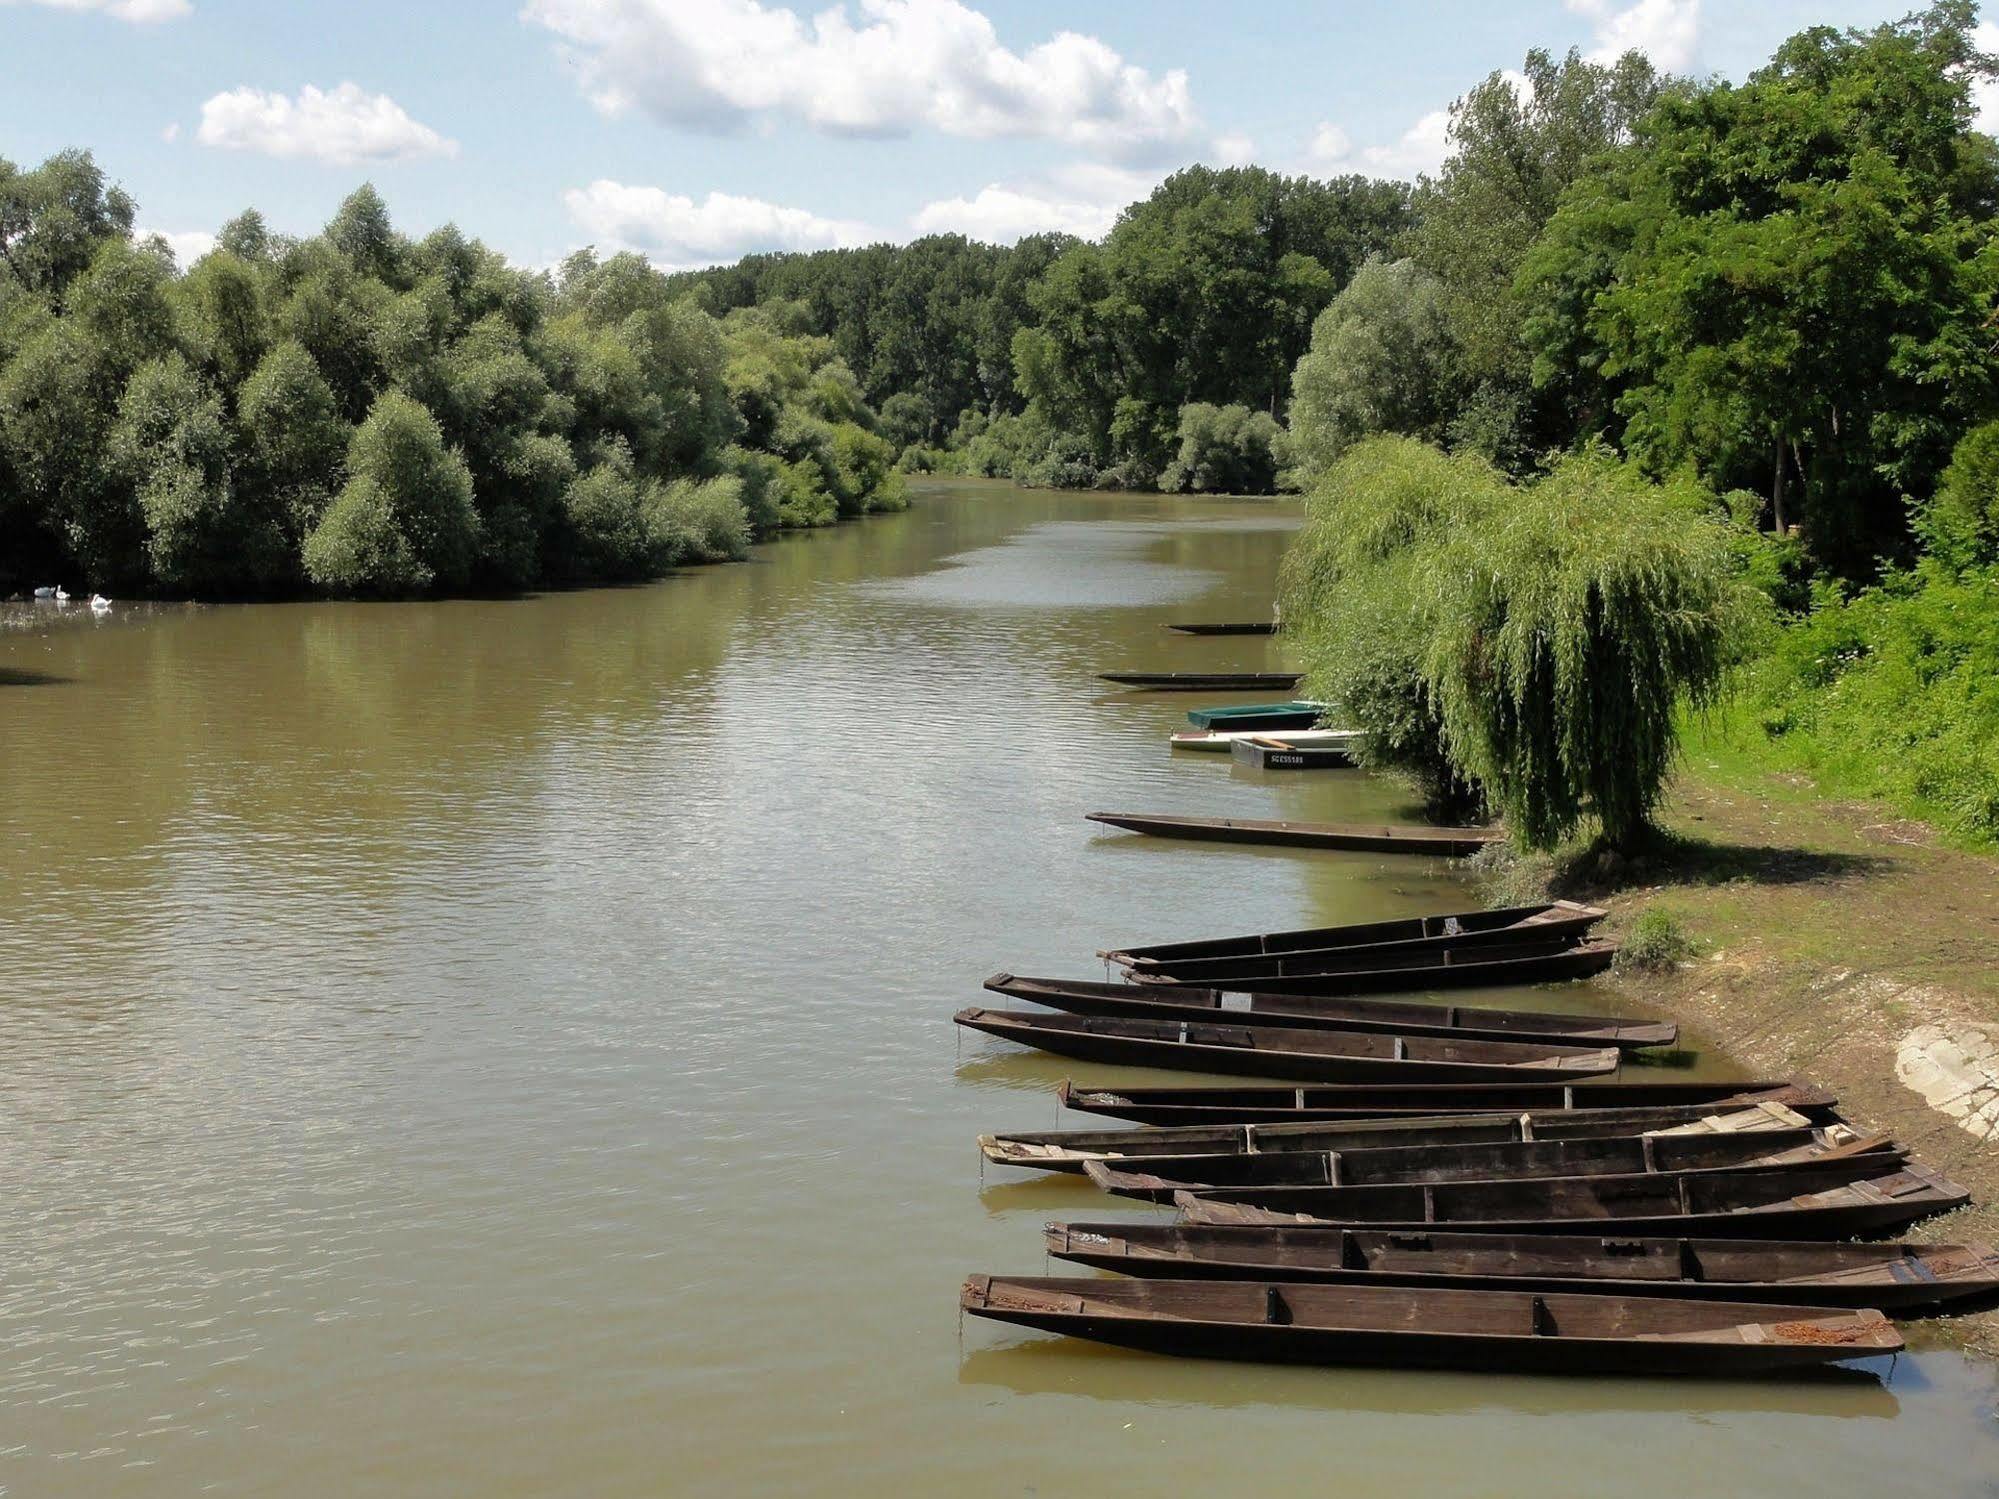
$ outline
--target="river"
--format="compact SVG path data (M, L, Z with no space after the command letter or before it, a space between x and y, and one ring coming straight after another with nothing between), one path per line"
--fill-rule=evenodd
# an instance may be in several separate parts
M1902 1356L1890 1377L1805 1385L1511 1378L1202 1365L1059 1342L956 1317L967 1271L1041 1273L1044 1217L1115 1215L1084 1181L981 1180L976 1133L1056 1122L1046 1086L1062 1076L1135 1077L1022 1053L949 1024L992 969L1095 976L1100 945L1422 912L1474 899L1444 864L1177 844L1100 834L1081 813L1113 807L1358 820L1402 812L1396 788L1355 774L1261 775L1163 745L1188 700L1104 691L1097 670L1263 666L1272 642L1168 636L1163 621L1262 617L1295 506L924 483L911 512L758 547L752 560L640 586L496 602L12 609L0 637L0 1484L6 1495L885 1495L1388 1493L1475 1495L1991 1495L1999 1463L1993 1370L1941 1349Z

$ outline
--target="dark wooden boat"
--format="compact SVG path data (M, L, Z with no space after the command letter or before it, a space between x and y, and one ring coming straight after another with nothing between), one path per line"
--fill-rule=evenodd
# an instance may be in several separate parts
M1544 1112L1701 1105L1718 1110L1768 1101L1781 1103L1816 1122L1837 1121L1837 1096L1827 1090L1780 1080L1729 1082L1605 1082L1562 1085L1523 1083L1406 1086L1336 1085L1277 1087L1256 1085L1089 1088L1065 1079L1056 1090L1060 1107L1150 1125L1277 1124L1502 1111Z
M1178 1192L1172 1199L1189 1221L1207 1224L1315 1223L1403 1230L1599 1233L1612 1221L1624 1232L1713 1237L1846 1239L1887 1233L1969 1202L1967 1190L1914 1164L1867 1177L1864 1155L1824 1166L1761 1171L1661 1174L1359 1187L1227 1188Z
M1301 673L1260 671L1256 672L1115 672L1098 674L1100 680L1131 688L1152 691L1216 691L1293 690L1300 679Z
M1357 764L1350 747L1293 745L1276 738L1261 736L1233 741L1230 752L1235 763L1263 770L1347 769Z
M1258 1362L1656 1375L1741 1375L1772 1373L1897 1352L1904 1344L1894 1325L1873 1307L1839 1311L1809 1305L1708 1300L1260 1281L1108 1280L1086 1277L1015 1278L974 1274L962 1286L960 1309L993 1320L1149 1352Z
M996 1165L1081 1174L1086 1160L1141 1167L1148 1158L1338 1151L1379 1146L1478 1143L1636 1135L1654 1131L1761 1132L1809 1127L1805 1115L1776 1102L1720 1111L1701 1105L1639 1109L1443 1115L1280 1124L1225 1124L1123 1129L1065 1129L980 1135L982 1157Z
M1156 1156L1138 1160L1085 1160L1083 1171L1098 1187L1114 1195L1170 1203L1177 1191L1272 1190L1299 1188L1343 1190L1377 1186L1657 1175L1754 1170L1816 1169L1841 1162L1859 1161L1850 1174L1879 1175L1905 1162L1907 1153L1881 1136L1859 1138L1845 1125L1754 1132L1633 1135L1496 1142L1374 1146L1323 1151Z
M1873 1244L1673 1238L1370 1231L1337 1228L1092 1222L1046 1225L1046 1251L1057 1259L1142 1278L1250 1280L1779 1301L1818 1306L1873 1307L1902 1315L1999 1295L1999 1253L1987 1244Z
M1417 826L1363 826L1157 814L1092 812L1087 819L1127 831L1153 836L1199 840L1368 852L1464 857L1505 838L1503 830L1495 828L1444 828Z
M1446 947L1432 950L1410 949L1379 953L1373 966L1346 967L1356 959L1342 953L1325 959L1312 954L1242 961L1231 974L1213 976L1206 987L1238 992L1252 990L1262 996L1329 996L1522 985L1584 979L1608 970L1619 948L1614 941L1594 938L1578 942L1557 938L1491 945L1464 952ZM1155 991L1191 986L1185 980L1152 971L1129 971L1132 985Z
M1279 627L1275 621L1261 622L1185 623L1171 623L1166 626L1168 630L1182 634L1200 636L1238 636L1271 635L1278 633Z
M1612 1046L1624 1051L1675 1044L1677 1028L1669 1022L1624 1021L1616 1018L1345 997L1245 994L1188 985L1141 985L1025 977L1001 972L984 981L986 990L1072 1013L1170 1019L1193 1015L1246 1024L1272 1024L1301 1029L1336 1029L1412 1035L1450 1035L1469 1039L1543 1041L1580 1046Z
M1125 966L1177 974L1185 964L1312 952L1346 951L1427 944L1466 948L1525 937L1582 936L1608 915L1603 909L1567 901L1544 903L1372 922L1099 950L1098 956Z
M1325 703L1309 700L1289 700L1282 702L1189 710L1185 716L1194 727L1215 732L1263 731L1268 732L1311 729L1319 726L1326 711Z
M1620 1056L1611 1048L1589 1049L1536 1044L1223 1024L1197 1021L1141 1020L989 1010L973 1007L953 1017L959 1025L1047 1051L1094 1061L1317 1080L1500 1081L1524 1076L1559 1081L1613 1072Z

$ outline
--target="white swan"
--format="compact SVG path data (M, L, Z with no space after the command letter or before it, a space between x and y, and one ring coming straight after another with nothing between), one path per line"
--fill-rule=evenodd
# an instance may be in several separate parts
M89 601L89 606L93 613L100 614L108 613L112 606L112 601L102 595L93 593Z
M58 585L55 590L53 597L59 602L68 602L71 596L63 586Z

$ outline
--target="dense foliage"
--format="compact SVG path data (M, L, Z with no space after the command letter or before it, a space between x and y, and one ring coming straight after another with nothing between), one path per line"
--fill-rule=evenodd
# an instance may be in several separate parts
M1672 763L1679 703L1712 701L1729 663L1740 605L1723 524L1696 484L1656 485L1602 450L1566 456L1532 484L1512 485L1482 457L1449 455L1411 438L1375 437L1357 445L1323 475L1308 501L1308 526L1286 560L1281 601L1312 667L1309 682L1369 733L1367 759L1414 771L1442 810L1491 805L1528 846L1548 847L1572 835L1589 814L1612 845L1641 839Z
M1370 266L1328 307L1296 372L1290 436L1313 516L1287 571L1286 604L1321 689L1377 735L1376 758L1412 769L1442 802L1482 797L1529 844L1548 846L1590 820L1612 844L1642 838L1674 751L1676 714L1714 697L1730 659L1755 647L1751 694L1780 753L1850 791L1887 793L1970 838L1999 837L1999 701L1991 688L1999 630L1999 346L1991 337L1999 300L1999 147L1972 128L1972 83L1995 67L1973 47L1974 5L1946 0L1904 21L1861 32L1816 28L1793 38L1743 84L1660 80L1635 57L1609 67L1530 56L1525 91L1496 75L1456 106L1451 162L1417 193L1407 261ZM1772 628L1750 633L1736 597L1753 589ZM1458 455L1374 439L1381 432L1430 440Z
M905 469L963 471L1042 485L1271 491L1285 464L1274 434L1290 403L1292 369L1307 346L1314 320L1368 258L1387 252L1414 223L1406 186L1358 177L1321 181L1248 168L1189 168L1172 176L1145 200L1127 209L1102 244L1046 234L1002 250L951 236L928 237L903 246L764 257L678 279L720 309L790 302L804 308L809 329L830 338L903 448Z
M779 307L712 318L636 257L571 259L559 279L521 270L448 226L415 243L396 233L371 187L353 193L319 237L284 241L249 212L225 227L216 249L181 274L162 243L131 240L132 206L83 153L62 153L31 172L0 164L0 587L61 580L101 590L217 595L289 593L308 587L345 594L392 594L654 576L678 564L740 556L752 535L904 504L894 451L830 340L801 331L803 316Z

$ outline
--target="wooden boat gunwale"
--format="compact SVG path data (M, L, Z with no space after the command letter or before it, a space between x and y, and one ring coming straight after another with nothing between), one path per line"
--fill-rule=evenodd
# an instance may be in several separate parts
M1797 1304L1473 1290L1411 1290L1400 1287L1249 1281L1108 1280L1085 1277L1011 1277L977 1273L960 1287L960 1308L981 1317L1157 1353L1271 1362L1682 1375L1764 1373L1900 1351L1901 1335L1877 1308L1839 1311Z
M1853 1175L1858 1158L1825 1168L1679 1174L1674 1176L1554 1178L1488 1183L1469 1182L1385 1187L1280 1189L1294 1206L1281 1206L1274 1193L1238 1188L1176 1191L1172 1202L1188 1221L1207 1224L1311 1224L1419 1232L1597 1233L1613 1227L1626 1234L1708 1237L1851 1238L1886 1232L1965 1204L1970 1193L1949 1179L1912 1163L1880 1176ZM1520 1207L1563 1205L1559 1193L1596 1201L1598 1209L1628 1193L1634 1183L1679 1205L1678 1211L1618 1215L1600 1210L1589 1215L1519 1212L1510 1217L1467 1216L1462 1212L1482 1195L1521 1198ZM1402 1204L1421 1203L1421 1213L1362 1218L1333 1216L1388 1205L1381 1195L1372 1202L1350 1194L1398 1193ZM1774 1222L1783 1225L1779 1236L1759 1232ZM1722 1207L1728 1193L1750 1201ZM1318 1212L1296 1207L1310 1201Z
M987 991L1072 1013L1176 1019L1189 1014L1211 1016L1242 1024L1264 1024L1300 1029L1332 1029L1460 1036L1469 1039L1539 1041L1634 1050L1674 1045L1678 1028L1668 1022L1627 1021L1619 1018L1330 995L1265 994L1185 985L1138 985L1038 978L1001 971L983 981ZM1230 1003L1231 995L1247 1003Z
M1313 847L1348 851L1466 856L1506 837L1499 828L1442 828L1419 826L1319 824L1277 820L1213 818L1176 814L1089 812L1085 819L1125 831L1150 836L1257 845Z
M1159 672L1120 671L1097 673L1098 680L1137 691L1210 691L1215 692L1277 690L1294 690L1303 675L1299 672L1273 671L1206 672L1175 671Z
M1081 1174L1086 1159L1136 1166L1157 1157L1275 1154L1361 1148L1374 1144L1420 1144L1510 1140L1571 1139L1640 1134L1703 1126L1738 1130L1806 1127L1807 1117L1779 1103L1764 1102L1731 1109L1696 1105L1627 1110L1469 1113L1331 1121L991 1132L978 1136L982 1156L993 1165Z
M1426 1077L1490 1080L1517 1077L1558 1081L1613 1072L1619 1064L1616 1050L1419 1036L1227 1025L1206 1021L1156 1021L968 1008L953 1016L956 1024L1058 1054L1105 1060L1147 1058L1135 1065L1160 1065L1184 1070L1292 1077L1314 1080L1371 1076L1416 1081Z
M1765 1101L1779 1102L1819 1122L1837 1122L1838 1096L1827 1090L1787 1080L1760 1079L1717 1083L1590 1081L1559 1084L1513 1081L1485 1084L1262 1084L1082 1086L1067 1077L1056 1085L1058 1108L1145 1124L1289 1124L1466 1112L1587 1112L1675 1103L1742 1106Z
M1216 989L1231 993L1252 991L1265 998L1292 996L1332 998L1342 996L1521 985L1587 979L1611 968L1619 945L1606 937L1579 941L1551 938L1510 948L1493 945L1475 948L1454 959L1450 949L1439 950L1439 960L1424 966L1416 961L1426 955L1419 950L1395 955L1410 960L1367 969L1325 965L1309 956L1294 964L1280 958L1266 961L1281 972L1213 978L1206 984L1193 984L1173 976L1145 971L1126 971L1133 986L1150 991L1168 991L1179 988Z
M1567 935L1579 937L1608 916L1604 909L1564 900L1362 923L1100 949L1097 956L1125 967L1171 971L1183 964L1317 952L1343 952L1432 945L1466 947L1524 937Z
M1044 1226L1045 1249L1055 1259L1140 1278L1197 1278L1387 1284L1416 1288L1496 1289L1758 1300L1792 1299L1817 1306L1874 1306L1896 1315L1999 1294L1999 1251L1987 1244L1852 1243L1821 1240L1742 1240L1655 1236L1642 1237L1459 1232L1409 1233L1372 1229L1053 1221ZM1791 1274L1744 1276L1741 1269L1792 1270Z
M1177 1193L1280 1192L1290 1189L1357 1189L1371 1186L1489 1184L1637 1177L1665 1178L1768 1171L1804 1171L1850 1164L1860 1173L1882 1174L1908 1161L1908 1151L1881 1135L1844 1140L1838 1126L1726 1134L1595 1136L1492 1142L1462 1142L1340 1149L1084 1160L1082 1170L1091 1182L1110 1195L1170 1204Z

